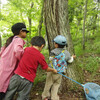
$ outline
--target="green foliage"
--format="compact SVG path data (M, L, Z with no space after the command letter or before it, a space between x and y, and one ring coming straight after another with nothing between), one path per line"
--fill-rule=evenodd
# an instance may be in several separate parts
M85 65L87 66L84 66L86 70L92 73L95 73L99 67L100 58L98 57L90 57L85 61Z
M97 69L99 68L100 58L99 57L95 57L90 55L90 56L86 58L86 57L83 58L81 62L83 62L79 65L82 69L86 70L92 74L96 73ZM87 56L88 56L88 55L87 54Z
M46 78L46 76L45 71L44 71L40 68L38 68L35 80L34 81L34 86L32 87L35 87L39 82L43 82Z
M1 8L0 19L0 25L2 30L0 31L3 33L3 37L5 37L5 34L10 34L11 36L10 32L11 34L11 26L16 23L18 22L22 22L26 24L27 28L29 28L29 23L28 18L30 18L32 22L31 31L31 37L35 36L37 32L40 18L41 17L40 15L42 6L42 2L44 1L36 0L32 1L34 0L8 0L8 2L5 6L4 4L2 10ZM31 39L29 34L28 33L26 41L29 40L28 42L30 42L30 38ZM33 3L33 8L32 6Z

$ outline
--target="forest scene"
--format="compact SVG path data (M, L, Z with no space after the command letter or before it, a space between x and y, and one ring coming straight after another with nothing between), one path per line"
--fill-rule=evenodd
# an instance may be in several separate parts
M0 50L2 46L3 47L6 41L9 37L13 35L11 31L11 26L17 22L21 22L25 24L30 32L26 34L28 35L25 39L26 43L24 47L25 48L30 46L30 40L35 36L41 36L45 38L46 44L41 53L45 56L47 63L49 63L49 59L50 51L54 48L53 39L58 35L62 35L66 37L68 43L68 47L66 48L71 54L72 55L76 55L76 58L72 64L68 64L68 66L66 70L66 76L67 76L73 79L82 84L85 84L89 82L92 82L97 84L100 85L100 0L0 0ZM60 100L86 100L86 99L83 87L72 81L64 77L63 77L61 85L59 89L59 93L58 94L60 98ZM30 100L41 100L41 95L43 91L45 85L46 77L46 71L42 70L40 66L39 66L37 71L37 75L35 79L34 84L31 90L30 96ZM15 100L16 100L16 95L14 99Z

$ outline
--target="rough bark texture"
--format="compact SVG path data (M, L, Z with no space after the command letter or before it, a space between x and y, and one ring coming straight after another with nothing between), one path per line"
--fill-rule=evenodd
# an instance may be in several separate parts
M71 36L70 32L70 28L68 19L68 15L67 0L45 0L44 9L45 14L44 12L45 21L46 31L48 39L49 46L49 50L51 50L53 48L53 44L52 41L54 38L56 36L61 34L65 36L67 39L69 47L68 48L71 53L74 53L73 45Z
M74 49L71 36L70 32L70 28L68 18L68 0L45 0L44 3L44 16L45 20L46 32L48 40L48 43L49 51L53 49L54 45L53 47L53 42L52 42L55 36L59 35L59 34L63 35L67 38L68 44L68 49L71 54L74 54ZM78 68L74 67L74 65L70 67L67 70L67 75L72 78L75 79L76 79L76 75L77 73L75 72L79 71ZM64 92L66 91L68 85L68 87L73 87L69 85L73 84L72 83L72 82L64 78L63 79L62 81L63 85L61 85L61 89L60 90Z

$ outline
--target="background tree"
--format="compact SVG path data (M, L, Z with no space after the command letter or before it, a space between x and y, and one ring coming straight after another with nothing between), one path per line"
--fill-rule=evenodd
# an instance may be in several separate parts
M43 12L44 6L44 0L43 0L42 5L41 16L39 21L38 30L38 35L41 36L41 33L43 21L43 14L44 10Z
M85 49L85 25L87 12L87 6L88 0L86 0L85 6L84 15L83 28L83 49Z

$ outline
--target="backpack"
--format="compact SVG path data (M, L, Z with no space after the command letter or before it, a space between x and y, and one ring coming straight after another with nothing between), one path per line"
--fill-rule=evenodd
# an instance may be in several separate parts
M65 59L64 49L59 55L55 56L54 57L52 61L51 62L51 66L59 72L63 72L61 73L65 72L65 70L67 67L67 63Z

